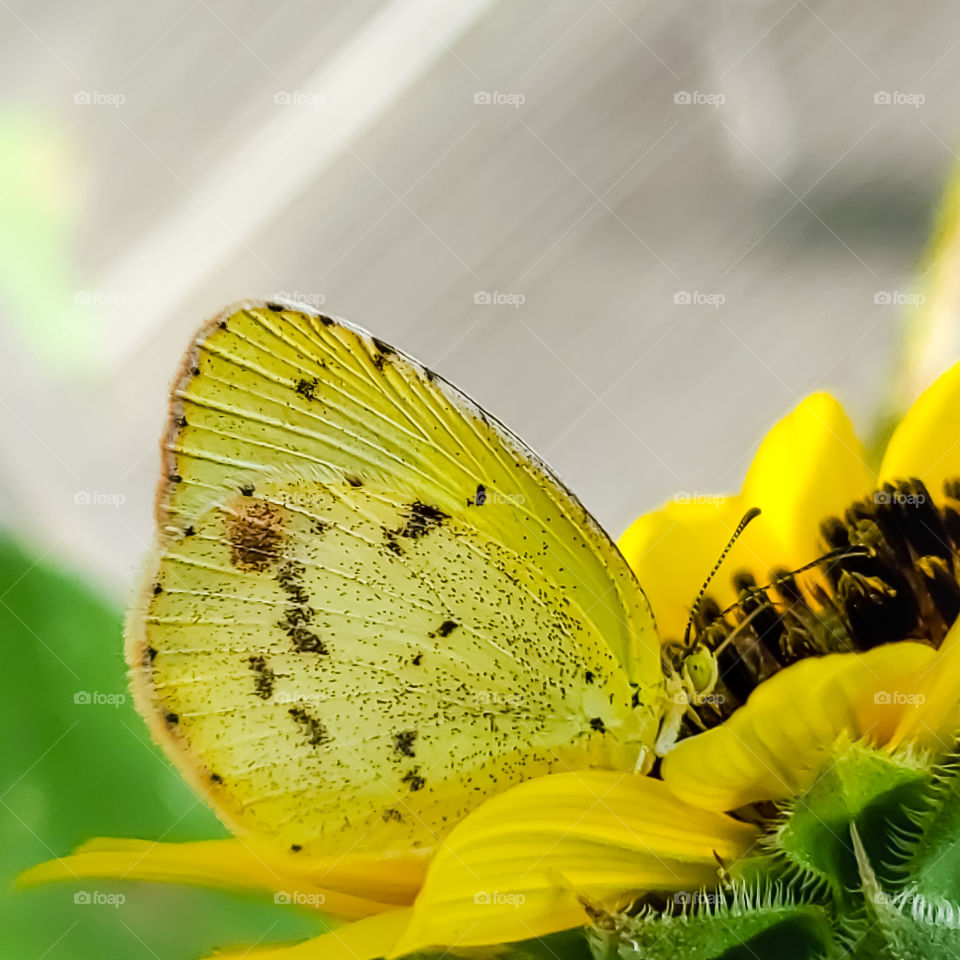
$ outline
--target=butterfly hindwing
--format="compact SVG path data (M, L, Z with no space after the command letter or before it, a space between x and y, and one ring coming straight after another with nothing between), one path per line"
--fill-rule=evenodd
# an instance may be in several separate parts
M580 504L520 442L444 381L402 354L344 323L291 308L249 302L229 309L199 332L176 383L157 506L159 543L128 627L128 652L138 703L166 748L234 830L319 854L336 849L405 849L429 844L488 795L533 775L593 765L629 768L654 735L659 694L657 641L649 608L621 555Z

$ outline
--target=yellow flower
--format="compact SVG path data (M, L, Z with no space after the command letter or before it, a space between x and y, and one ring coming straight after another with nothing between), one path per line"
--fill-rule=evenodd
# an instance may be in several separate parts
M402 856L376 858L348 854L323 858L303 858L293 854L278 855L274 849L236 839L179 843L165 843L120 839L97 839L84 844L70 856L43 863L24 872L18 880L22 886L95 877L175 883L267 894L277 902L314 909L327 916L353 922L300 946L322 945L324 957L334 960L381 956L405 928L410 906L422 885L430 855L416 852ZM276 954L296 958L298 948L280 948ZM255 954L260 958L273 956L274 950Z
M687 496L637 520L620 542L652 604L664 639L680 641L698 586L746 509L759 506L763 514L745 531L724 566L736 575L737 589L723 576L711 590L715 612L745 593L752 601L753 633L765 612L797 643L827 644L809 651L796 662L753 665L754 692L738 710L717 710L723 723L681 740L662 761L661 779L608 771L577 771L530 780L489 800L457 825L437 849L418 856L308 860L278 856L236 840L180 845L98 840L70 857L36 867L24 876L26 883L83 876L116 876L285 892L331 916L354 921L305 943L250 954L277 960L393 957L436 946L447 950L524 940L586 924L595 908L618 909L643 894L717 886L720 869L729 869L755 848L762 829L728 814L747 805L788 800L811 788L841 744L860 741L898 756L947 751L957 730L960 695L960 626L948 632L950 603L958 597L951 539L960 527L960 504L945 493L960 473L960 364L941 377L908 411L874 472L841 406L827 394L812 395L773 428L759 449L740 494L724 498ZM781 579L775 599L749 589L782 569L799 567L824 554L824 535L869 543L873 553L848 558L833 569L812 571L795 584ZM894 529L873 522L870 504L905 510ZM738 688L723 672L702 690ZM902 630L897 643L884 643L891 621ZM740 624L720 644L734 649ZM692 714L706 718L710 711L693 704ZM866 561L881 564L885 581Z
M638 869L645 855L669 857L674 889L693 889L718 882L714 856L701 857L699 878L676 868L681 838L695 836L702 852L715 852L725 866L748 852L751 833L736 833L730 817L710 824L691 815L692 807L719 815L757 802L786 800L808 790L830 761L838 743L859 741L894 751L908 745L942 753L950 747L960 719L960 626L954 628L938 651L927 641L872 645L869 637L857 637L868 649L800 660L761 682L746 704L718 727L681 741L663 760L662 780L622 780L600 808L593 800L608 774L566 775L578 790L561 800L551 777L525 784L489 802L454 830L432 864L398 952L436 945L492 943L526 938L585 921L577 894L614 906L636 893L670 889ZM920 478L941 511L960 507L944 494L944 483L960 476L960 364L922 395L894 433L876 473L840 405L825 393L811 396L772 429L759 449L741 493L727 498L687 496L637 520L620 543L651 600L663 636L680 639L697 589L744 512L754 506L763 511L734 548L726 564L764 584L775 570L800 566L824 554L820 524L877 491L880 503L916 495L917 485L897 486L904 478ZM597 828L604 810L619 829L606 834L607 848L587 851L581 837ZM471 904L471 890L497 889L503 906L487 915ZM805 580L805 596L812 606L830 582L813 574ZM918 624L916 634L941 627L937 611L922 611L935 625ZM736 599L735 590L715 590L721 607Z
M903 580L878 587L875 599L886 613L873 631L849 629L837 646L851 645L862 652L838 652L788 666L762 682L745 705L716 728L681 741L664 759L661 776L683 800L705 809L732 810L753 802L785 800L806 790L816 779L841 734L892 751L908 745L941 754L952 747L960 721L960 627L954 627L939 646L957 611L955 555L960 507L953 484L960 475L960 365L955 365L921 395L891 437L876 475L838 402L823 393L808 398L770 432L759 449L740 494L720 501L674 504L638 519L621 540L621 548L647 589L663 636L680 637L699 575L683 557L690 544L697 544L699 559L717 552L744 508L755 505L764 511L733 549L728 564L735 574L743 569L763 584L779 569L802 565L824 552L823 529L871 530L870 522L856 523L870 514L870 502L895 517L881 548L898 552ZM842 575L829 583L821 576L808 578L798 605L834 615L853 599L853 614L869 612L870 604ZM897 637L924 641L878 645L890 623L908 624ZM721 606L734 599L734 588L721 579L716 589ZM866 510L853 507L867 494ZM853 590L838 598L837 587Z
M580 771L533 779L490 800L453 830L428 866L429 854L375 859L344 856L320 860L278 855L237 839L178 844L116 839L91 841L70 856L38 865L20 876L22 886L93 876L181 883L267 893L279 902L314 907L321 913L353 922L299 945L254 952L258 960L321 957L325 960L362 960L384 956L400 956L426 946L462 947L522 940L585 924L590 901L623 904L639 893L655 890L695 889L715 883L718 856L731 863L748 850L757 837L757 829L726 816L682 803L659 780L609 771Z

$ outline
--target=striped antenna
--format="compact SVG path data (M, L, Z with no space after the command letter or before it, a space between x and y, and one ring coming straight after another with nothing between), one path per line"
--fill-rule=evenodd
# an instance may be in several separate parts
M729 552L748 524L761 514L761 510L756 507L752 507L745 513L717 561L702 585L691 609L684 633L683 645L686 649L690 646L690 633L697 613L706 591Z

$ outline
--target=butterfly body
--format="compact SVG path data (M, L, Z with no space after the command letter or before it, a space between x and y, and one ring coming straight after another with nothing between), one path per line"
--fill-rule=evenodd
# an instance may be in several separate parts
M486 797L530 776L594 766L633 770L655 738L662 697L656 636L648 606L621 556L582 506L520 442L434 373L355 327L299 308L250 303L230 308L199 332L175 385L157 507L158 541L128 625L128 654L137 701L159 739L234 830L312 854L344 849L401 850L429 846Z

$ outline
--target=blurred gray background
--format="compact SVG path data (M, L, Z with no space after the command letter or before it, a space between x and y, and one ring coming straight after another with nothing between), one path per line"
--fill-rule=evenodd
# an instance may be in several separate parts
M864 430L886 396L902 350L902 307L960 137L960 7L954 2L638 2L634 0L355 0L351 3L176 0L153 4L0 1L0 521L30 540L38 554L78 565L122 600L152 533L151 503L168 381L195 325L226 303L242 297L286 295L351 319L427 362L511 426L554 466L613 534L677 490L735 490L766 427L811 389L834 389Z

